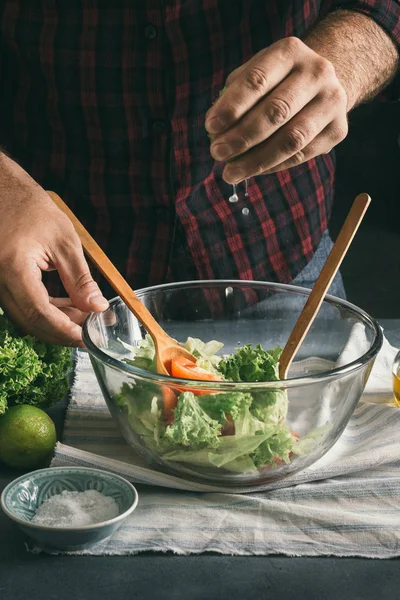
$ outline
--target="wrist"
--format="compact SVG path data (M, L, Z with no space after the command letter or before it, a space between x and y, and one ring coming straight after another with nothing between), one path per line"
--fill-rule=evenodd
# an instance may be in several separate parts
M12 159L4 152L0 152L0 188L4 190L12 190L19 189L32 190L40 188L39 184L16 162Z
M343 88L347 98L346 105L346 109L347 113L351 111L354 106L358 103L359 99L362 95L362 87L358 82L356 74L353 72L352 77L349 72L349 68L347 65L343 65L332 57L330 52L326 52L324 45L319 44L317 40L311 40L305 42L310 48L322 57L329 61L333 65L337 79Z
M343 49L340 49L340 34L337 30L337 26L332 32L332 25L322 22L319 27L312 31L304 41L307 46L319 55L327 60L333 65L337 79L342 86L346 94L347 100L347 112L350 112L353 107L358 103L359 99L362 95L362 85L359 79L357 70L349 59L348 54L343 57ZM329 41L324 30L328 26L330 30ZM333 37L334 43L331 42Z
M386 32L371 18L363 14L349 10L339 10L331 13L310 32L303 41L308 46L318 54L331 62L335 70L337 78L345 90L348 99L347 104L347 112L357 105L374 97L389 83L396 73L399 59L397 48L394 42Z

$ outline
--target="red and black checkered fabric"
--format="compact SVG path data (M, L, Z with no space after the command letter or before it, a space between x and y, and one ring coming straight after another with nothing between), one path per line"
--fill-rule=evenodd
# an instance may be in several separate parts
M0 144L44 187L60 193L135 288L172 280L222 278L291 281L310 260L328 223L332 202L334 178L334 154L324 155L291 170L250 180L249 197L244 199L243 187L239 186L239 203L229 204L231 189L221 178L222 166L210 157L209 140L204 127L205 114L222 89L229 73L262 49L285 36L303 37L324 13L342 6L371 16L399 42L400 38L400 4L391 0L324 1L320 0L115 0L0 0ZM241 213L244 205L250 210L248 216Z

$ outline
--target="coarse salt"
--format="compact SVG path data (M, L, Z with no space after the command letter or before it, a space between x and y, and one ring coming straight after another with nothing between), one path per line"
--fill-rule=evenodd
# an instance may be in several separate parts
M37 510L32 520L33 523L51 527L72 527L70 528L85 526L103 522L118 516L119 512L118 505L112 497L106 496L95 490L88 490L83 492L69 491L64 491L45 500Z

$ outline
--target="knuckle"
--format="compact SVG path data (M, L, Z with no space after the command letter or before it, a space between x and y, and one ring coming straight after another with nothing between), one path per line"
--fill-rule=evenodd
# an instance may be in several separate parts
M73 229L67 230L63 229L57 236L58 243L58 247L62 252L62 253L67 255L71 253L76 252L77 249L81 250L81 243L78 236Z
M240 130L235 138L234 143L235 155L236 159L243 154L254 144L254 140L253 133L249 131L245 132Z
M296 128L292 128L287 131L283 144L283 150L284 150L292 155L300 152L305 145L306 144L307 134L304 129Z
M57 209L56 218L54 218L54 228L57 233L61 233L64 236L68 236L77 237L74 227L70 219L63 213L62 213L60 209Z
M347 105L347 95L343 87L343 86L338 83L338 85L334 87L333 94L333 99L336 103L341 104L345 106Z
M343 122L345 123L335 123L331 125L330 130L330 136L329 136L332 142L336 144L340 142L347 136L348 130L348 126L347 122Z
M286 52L288 52L296 56L303 48L304 45L302 41L298 38L294 36L289 36L284 39L283 42Z
M254 142L250 134L247 135L243 134L239 140L240 148L240 155L241 155L248 151L252 146Z
M264 91L267 87L268 83L268 77L266 72L259 66L253 66L246 75L246 82L247 86L250 90L250 91L259 93Z
M75 286L78 291L85 291L90 288L91 289L95 287L97 288L97 285L92 278L91 274L87 271L88 272L84 272L79 275L75 282Z
M239 111L237 106L231 104L229 105L224 105L223 109L221 111L221 116L224 121L228 123L232 123L237 121L239 119L240 115Z
M340 107L346 107L347 103L347 95L342 85L338 81L335 85L324 88L320 93L323 100L327 101L336 108Z
M291 117L292 110L289 102L282 98L271 98L268 103L266 114L267 112L267 117L271 124L275 126L279 126L288 121Z
M296 166L301 164L305 162L307 159L305 151L301 150L300 150L292 157L291 157L290 161L292 164L292 166Z
M313 76L317 80L324 80L336 78L336 73L333 64L328 60L322 57L317 57L313 64L312 71Z

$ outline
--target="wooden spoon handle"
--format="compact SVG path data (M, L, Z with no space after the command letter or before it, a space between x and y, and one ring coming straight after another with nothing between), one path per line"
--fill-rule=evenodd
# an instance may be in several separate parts
M286 379L289 368L297 352L312 324L317 314L325 296L341 264L356 233L370 203L372 199L366 194L360 194L356 198L327 259L316 281L305 305L294 327L282 353L279 365L279 371L280 379Z
M51 191L47 192L57 206L71 221L79 237L83 247L86 253L113 288L124 301L125 303L154 339L158 341L167 337L166 333L139 299L127 282L97 243L70 209L58 195Z

